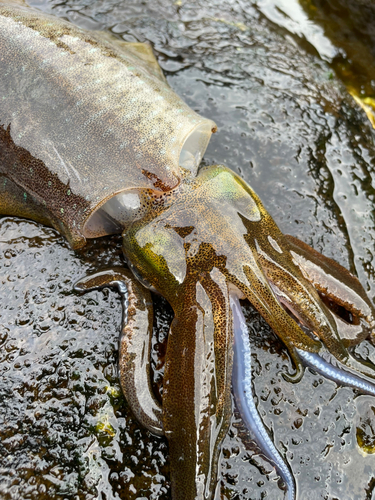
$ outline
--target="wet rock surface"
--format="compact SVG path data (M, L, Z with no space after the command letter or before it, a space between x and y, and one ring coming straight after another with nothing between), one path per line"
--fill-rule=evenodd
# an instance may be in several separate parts
M38 8L65 17L87 29L108 29L126 41L150 41L171 86L198 112L217 121L219 132L213 137L204 160L205 164L224 163L237 172L254 188L283 232L295 235L356 273L373 301L375 294L374 240L375 158L374 133L363 111L354 102L328 63L322 60L308 43L269 20L256 6L245 1L175 2L106 1L32 2ZM85 250L76 254L56 232L29 221L5 217L0 220L0 495L2 499L170 499L167 441L153 437L137 424L122 396L117 376L117 343L122 312L117 292L107 289L82 295L72 292L73 283L87 273L110 265L122 264L120 237L106 238L90 242ZM292 386L283 379L280 372L292 369L286 350L250 305L246 309L253 352L255 390L262 418L272 431L276 444L288 461L296 479L300 498L373 499L375 460L373 450L374 401L307 370L301 382ZM216 498L246 500L283 499L277 475L255 445L234 410L230 431L223 442ZM171 313L164 301L156 298L156 312L153 361L156 387L160 388L165 340ZM357 349L360 355L375 360L374 349L366 342Z

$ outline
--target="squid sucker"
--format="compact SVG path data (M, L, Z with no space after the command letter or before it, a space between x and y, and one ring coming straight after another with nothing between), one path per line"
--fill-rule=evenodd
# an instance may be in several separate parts
M105 33L84 31L65 21L41 13L21 4L0 3L0 214L29 218L54 228L66 237L73 249L83 248L87 239L122 232L124 256L127 266L100 271L75 283L76 292L107 286L117 287L123 299L123 321L119 345L119 376L122 390L137 420L153 434L166 437L169 443L172 498L176 500L209 500L219 494L217 474L219 450L232 415L231 388L243 419L284 482L285 498L297 500L299 490L287 461L272 440L259 415L252 389L250 340L239 300L248 299L287 347L296 372L283 374L286 379L296 383L303 375L303 363L341 384L352 386L362 392L375 396L375 366L353 356L352 347L367 339L375 341L375 310L356 276L294 237L283 235L254 192L239 176L223 164L198 168L212 133L217 131L215 123L195 113L171 90L148 44L123 42ZM151 291L163 295L174 311L167 347L162 405L153 394L150 375L150 356L153 316Z

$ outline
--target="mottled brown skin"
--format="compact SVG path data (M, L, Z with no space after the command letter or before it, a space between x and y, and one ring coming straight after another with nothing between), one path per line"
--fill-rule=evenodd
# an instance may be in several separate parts
M173 500L209 499L214 490L220 441L227 429L230 412L230 376L232 369L232 316L229 304L229 289L249 299L287 346L297 368L295 379L299 378L302 372L295 347L317 353L324 345L341 362L368 376L375 377L374 368L360 363L350 356L346 343L342 341L334 317L310 282L303 275L307 266L298 263L293 255L291 240L284 237L254 192L232 171L222 166L203 168L196 179L184 182L176 193L145 220L134 224L124 236L123 247L125 256L139 274L170 302L175 314L168 342L163 399L163 426L170 445L172 492ZM367 317L347 300L345 305L353 315L360 315L369 333L374 327L374 312L372 307ZM315 334L314 338L303 331L282 306L280 302L293 311L294 315ZM330 300L336 304L343 302L343 289L330 290ZM357 283L353 276L344 274L343 279L356 289ZM330 261L326 258L320 269L323 283L325 263L328 275ZM352 289L352 299L357 298L357 292ZM318 278L313 284L320 287ZM364 337L358 336L357 343ZM307 246L306 255L310 256ZM311 248L313 261L315 256Z
M347 329L347 338L341 326L340 331L340 337L346 346L354 345L369 336L374 344L375 322L374 309L357 277L353 276L349 271L331 259L327 258L305 243L290 235L285 235L294 263L299 266L304 276L315 288L326 305L334 312L336 317L346 311L351 313L351 317L346 316L347 321L358 328Z
M109 198L121 191L137 189L142 203L140 216L124 233L124 253L130 267L144 285L153 287L169 301L175 313L169 336L165 370L162 414L149 386L148 367L139 360L149 343L150 319L149 297L127 272L116 269L81 281L77 286L81 291L103 286L117 286L131 307L125 315L121 342L120 379L127 398L139 420L153 432L166 435L170 445L172 496L174 500L200 500L212 498L216 483L218 454L221 441L227 430L231 412L230 389L231 385L233 328L229 297L232 292L249 299L287 346L296 366L295 381L303 374L295 347L316 353L324 345L341 362L370 377L374 377L373 367L361 364L350 356L347 348L374 332L374 311L358 281L341 268L300 242L283 236L255 193L232 171L222 166L186 171L180 168L178 162L181 145L197 124L208 123L214 131L215 125L195 114L169 88L154 58L147 48L100 39L63 21L25 9L16 9L0 3L0 214L24 216L54 227L67 237L74 249L85 244L83 227L89 216ZM135 377L145 373L147 377L145 400ZM348 323L338 317L339 307L346 309L352 317ZM308 327L311 334L304 332L293 318ZM141 341L135 332L143 330Z
M123 313L122 326L119 343L119 370L120 384L125 397L136 418L152 433L161 436L165 433L163 432L161 406L154 396L151 385L150 366L150 356L153 321L153 305L150 292L141 285L133 276L129 270L121 267L113 267L113 268L101 271L79 280L74 287L75 291L84 292L105 287L116 287L123 298Z

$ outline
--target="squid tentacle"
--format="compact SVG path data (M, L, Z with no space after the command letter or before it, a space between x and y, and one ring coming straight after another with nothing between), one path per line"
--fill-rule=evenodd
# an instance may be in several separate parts
M128 270L120 267L113 268L95 273L84 278L75 283L74 287L76 291L86 292L92 290L109 286L117 288L122 297L123 313L122 326L119 344L119 373L120 383L125 397L133 413L139 422L152 433L158 436L164 435L162 419L162 407L155 397L151 386L150 367L150 359L151 339L153 320L153 307L150 292L139 284Z
M345 365L332 356L324 347L319 353L310 353L297 348L298 353L305 363L313 369L330 379L341 385L348 386L357 389L363 393L375 396L375 381L368 378Z
M289 235L284 235L288 243L289 250L294 262L298 266L305 277L310 282L323 298L327 302L334 306L338 306L343 308L353 315L352 321L353 325L357 325L357 329L351 328L348 332L348 340L351 344L358 343L369 335L372 341L375 336L375 312L374 307L365 292L357 277L353 275L345 268L333 260L321 254L305 243L294 237Z
M297 493L295 481L288 466L270 437L266 427L259 416L252 392L251 379L251 358L249 334L237 295L233 293L230 296L230 300L233 317L234 339L234 352L232 385L235 399L243 420L247 427L253 431L257 442L261 448L272 461L287 487L286 499L295 500ZM355 359L351 357L344 364L330 354L326 348L322 347L318 353L309 352L296 347L296 352L306 365L339 384L357 389L363 393L375 396L375 381L369 377L374 375L369 370L368 376L358 372L358 367Z
M231 413L230 394L232 367L232 320L227 283L222 275L217 269L200 277L200 281L190 283L181 290L181 300L175 300L174 307L175 317L171 325L167 348L163 392L163 418L165 434L168 439L171 462L172 497L177 500L193 499L200 500L208 498L215 487L219 445L228 428Z
M232 283L249 301L257 310L267 322L292 353L294 346L315 352L319 350L322 344L318 339L314 339L305 333L283 308L268 282L267 277L260 266L255 272L247 266L244 266L244 273L247 279L245 283L239 280L229 272L224 271L227 277L228 282Z
M367 338L373 341L375 337L375 311L363 288L358 279L338 263L324 256L295 237L287 236L288 247L294 261L306 278L322 297L323 302L328 305L322 308L328 311L326 317L331 315L335 322L340 341L345 348L355 345ZM346 366L356 372L360 376L375 378L375 366L372 362L355 359L347 350L347 357L338 357L336 349L328 349L334 353L338 361L343 361L337 365ZM339 316L339 307L351 315L350 322ZM295 313L294 306L290 305L290 310Z
M297 266L292 273L287 264L279 263L274 260L263 251L259 249L261 266L271 285L279 302L285 307L292 312L303 325L307 326L310 331L316 332L317 335L327 347L331 351L340 359L344 360L349 356L346 348L342 342L337 331L336 323L328 309L321 300L317 292L310 282L303 277Z
M263 317L286 346L295 368L295 373L284 372L282 375L287 382L296 383L301 380L304 373L304 367L297 352L296 347L313 352L319 351L322 345L320 340L313 338L304 331L301 328L291 316L285 311L273 290L272 284L269 284L263 269L259 267L255 274L248 266L244 266L244 273L247 279L246 283L240 281L230 273L225 271L228 282L235 286L238 292L244 295Z
M299 382L302 378L305 370L298 353L297 349L292 346L288 346L288 351L295 368L295 373L290 373L287 371L282 371L281 375L286 381L294 384Z
M375 333L374 310L359 281L339 264L321 255L307 245L292 237L285 238L275 225L272 232L272 246L266 238L260 236L254 241L260 266L270 285L278 302L293 314L300 323L316 334L326 348L341 362L366 377L375 377L375 366L372 362L356 360L348 351L348 347ZM321 298L323 291L338 305L347 309L354 317L354 324L345 321L326 305L327 301ZM302 345L295 342L290 346L267 318L268 322L286 344L293 358L293 347L312 352L317 352L321 349L311 349L308 344ZM267 223L272 227L272 220Z
M285 484L287 489L286 496L288 500L295 500L297 491L294 478L286 462L274 444L265 425L260 417L252 394L251 371L251 356L249 334L246 323L238 298L235 294L230 294L230 300L233 317L234 337L234 355L232 385L236 404L240 411L242 418L248 429L252 430L255 436L257 442L268 458L272 461Z

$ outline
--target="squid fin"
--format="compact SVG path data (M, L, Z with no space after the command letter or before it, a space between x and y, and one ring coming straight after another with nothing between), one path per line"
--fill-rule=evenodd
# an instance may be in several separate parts
M142 65L157 78L165 84L166 80L162 70L155 56L152 48L149 43L141 42L127 42L106 31L98 31L90 34L100 42L105 41L115 47L121 53L127 55L130 53L137 58Z

